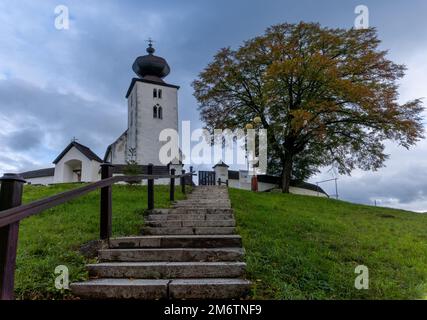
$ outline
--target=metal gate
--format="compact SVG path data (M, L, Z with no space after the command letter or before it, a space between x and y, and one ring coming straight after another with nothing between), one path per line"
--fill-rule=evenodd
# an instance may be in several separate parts
M201 185L215 185L215 172L213 171L199 171L198 174L198 184Z

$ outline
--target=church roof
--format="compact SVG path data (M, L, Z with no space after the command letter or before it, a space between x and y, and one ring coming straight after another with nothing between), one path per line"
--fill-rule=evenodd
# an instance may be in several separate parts
M136 82L141 82L159 85L179 89L179 86L177 86L165 83L163 80L170 72L170 68L167 62L164 58L154 55L155 50L152 46L152 43L150 39L149 46L146 50L148 54L146 55L137 57L132 66L133 71L137 74L139 78L133 78L130 86L127 92L126 97L127 99Z
M55 168L46 168L44 169L34 170L21 173L21 175L24 179L28 179L41 177L45 177L54 176L54 172Z
M133 78L126 94L126 99L129 96L136 82L140 82L147 83L168 87L179 89L180 87L180 86L169 84L165 82L162 81L162 82L151 80L153 79L147 79L147 77L143 79L139 78Z
M133 71L141 78L143 79L147 78L159 82L163 82L163 78L167 76L170 72L170 68L167 62L164 58L154 55L155 50L152 46L151 40L149 46L146 50L148 54L143 56L137 57L132 67Z
M102 163L104 161L96 155L91 149L75 141L72 141L58 156L52 163L57 164L65 155L72 147L74 147L87 157L88 159L97 161L98 162Z

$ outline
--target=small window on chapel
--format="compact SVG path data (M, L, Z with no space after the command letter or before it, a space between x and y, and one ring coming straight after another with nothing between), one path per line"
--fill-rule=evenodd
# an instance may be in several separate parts
M157 106L154 106L153 109L153 118L157 118L157 113L158 111Z
M160 88L158 91L158 98L161 99L162 97L162 91Z
M157 89L153 89L153 98L157 98Z
M163 118L162 109L162 108L160 105L158 108L158 118L161 119Z

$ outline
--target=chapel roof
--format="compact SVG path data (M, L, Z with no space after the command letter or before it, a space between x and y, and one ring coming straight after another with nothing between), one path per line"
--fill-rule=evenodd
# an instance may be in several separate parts
M57 164L65 155L72 147L74 147L78 150L90 160L94 160L101 163L104 161L99 157L89 148L75 141L72 141L58 156L52 163Z

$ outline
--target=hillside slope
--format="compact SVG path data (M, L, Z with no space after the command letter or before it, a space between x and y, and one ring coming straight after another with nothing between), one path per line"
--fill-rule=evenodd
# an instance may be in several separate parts
M242 235L246 253L248 276L254 283L251 297L262 299L422 299L427 297L427 215L384 208L364 206L329 199L274 193L254 193L230 188L230 195L238 224L238 232ZM369 290L355 290L355 268L358 264L369 267Z

